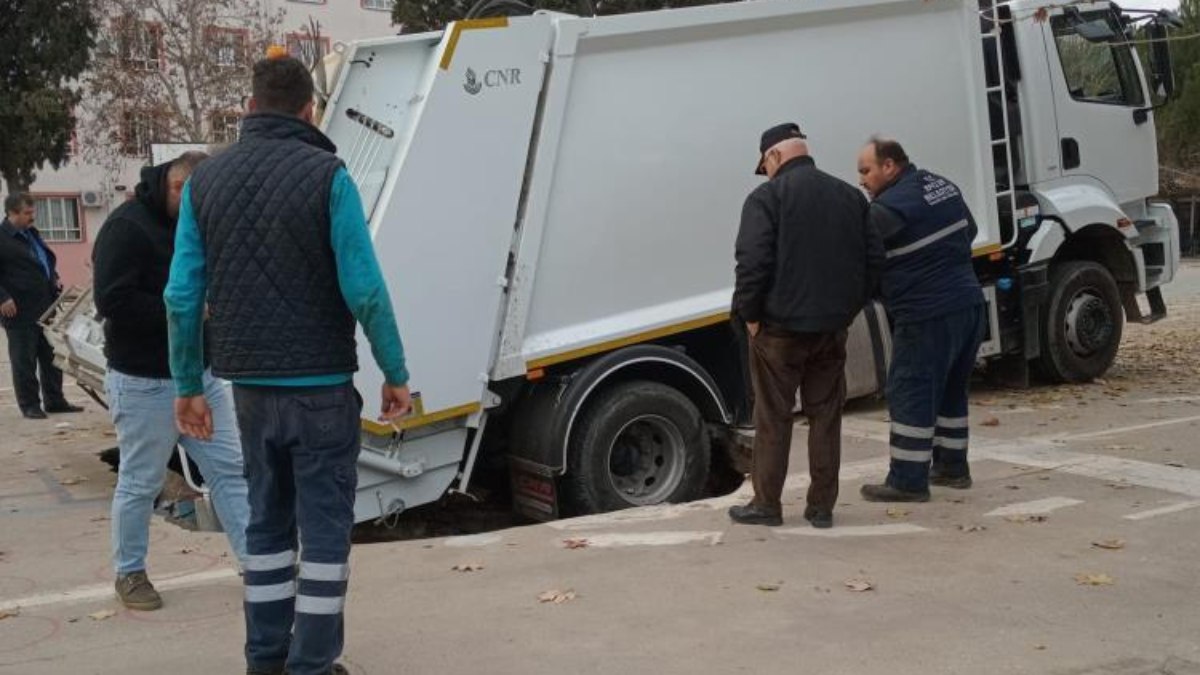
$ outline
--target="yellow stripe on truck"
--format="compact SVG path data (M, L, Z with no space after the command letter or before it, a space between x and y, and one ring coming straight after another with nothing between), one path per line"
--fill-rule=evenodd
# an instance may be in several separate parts
M628 346L728 321L730 316L728 312L717 314L638 333L622 338L612 340L558 354L547 356L526 363L527 371L531 371Z
M991 244L972 250L972 257L980 257L992 254L992 253L1001 252L1003 249L1002 245L998 244Z
M459 21L453 24L446 48L440 62L440 70L447 70L451 63L462 31L508 27L508 17L495 17L493 18L475 19Z
M379 435L389 435L394 432L430 425L439 422L465 416L476 413L482 409L482 405L477 402L458 406L427 414L402 418L390 424L362 418L361 423L362 429L371 433Z

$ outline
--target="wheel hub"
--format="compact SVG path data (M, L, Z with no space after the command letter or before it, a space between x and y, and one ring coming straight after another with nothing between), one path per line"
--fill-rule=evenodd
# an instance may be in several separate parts
M646 415L631 420L619 431L609 449L609 476L616 491L630 504L645 505L663 502L676 490L683 476L686 450L681 432L672 422L660 416Z
M1110 344L1115 329L1113 317L1108 306L1101 297L1088 288L1079 292L1070 302L1066 316L1065 334L1071 350L1080 357L1088 357L1105 348Z

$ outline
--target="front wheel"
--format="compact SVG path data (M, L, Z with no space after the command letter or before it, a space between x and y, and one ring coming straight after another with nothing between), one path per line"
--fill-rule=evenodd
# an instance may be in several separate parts
M707 482L711 456L710 442L699 410L685 395L669 386L647 381L635 381L618 384L597 394L587 403L570 441L567 473L563 486L573 510L578 513L597 513L644 505L686 501L700 497Z
M1069 261L1053 266L1050 276L1051 298L1042 309L1040 370L1053 381L1074 383L1089 381L1104 374L1114 361L1121 339L1124 317L1117 285L1112 276L1105 267L1091 261Z

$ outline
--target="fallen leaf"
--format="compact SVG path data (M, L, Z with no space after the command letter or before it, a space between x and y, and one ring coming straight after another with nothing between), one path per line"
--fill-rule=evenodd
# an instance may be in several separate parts
M887 509L886 513L888 517L895 518L901 518L906 517L911 512L903 508L897 507L892 507Z
M101 610L88 615L88 617L95 621L100 621L109 619L118 613L114 610Z
M859 578L857 579L850 579L845 581L844 584L847 589L852 592L863 592L873 590L874 586L872 582L864 579Z
M577 595L573 589L564 590L549 590L539 594L538 599L540 603L546 603L561 604L575 599Z
M1177 468L1184 468L1185 464L1181 462L1166 462L1165 465L1166 466Z
M1042 476L1038 476L1038 480L1043 481L1048 481L1050 480L1050 476L1046 475L1040 475Z
M999 426L1000 420L994 416L990 416L979 423L983 426L992 427Z
M41 470L37 468L30 468L25 470L28 473L36 473Z
M187 555L193 552L194 552L195 549L187 547L179 549L179 553L183 555Z
M1075 576L1075 580L1079 585L1094 586L1103 586L1112 585L1116 582L1111 576L1101 573L1080 573Z
M765 583L756 585L757 590L765 592L774 592L779 590L784 582L777 582L773 583Z
M56 429L66 429L71 428L71 424L67 422L61 422L54 425Z
M1034 645L1034 649L1039 651L1043 651L1047 649L1046 645L1039 645Z
M69 617L67 620L68 623L77 623L80 619L80 617Z
M986 526L976 524L966 525L961 525L961 523L958 527L959 531L967 533L984 531L987 529Z
M1125 548L1125 542L1120 539L1106 539L1092 542L1092 546L1098 548L1108 550L1119 550Z
M1040 514L1019 514L1017 515L1010 515L1005 517L1005 520L1015 523L1040 523L1048 521L1048 516Z
M452 571L463 572L473 572L485 569L483 563L461 563L454 565L451 569Z
M102 515L100 516L96 516L89 519L90 522L102 522L107 521L111 518L108 516Z
M966 498L960 497L953 497L947 499L948 502L958 504L963 504L967 502Z
M579 549L588 547L590 542L585 538L573 538L563 540L564 547L568 549Z
M1116 482L1105 484L1110 488L1119 490L1128 489L1134 486L1127 483Z
M20 614L20 608L14 608L0 609L0 620L18 617Z
M1006 489L1013 490L1021 490L1020 486L1014 485L1005 485Z
M80 484L82 481L78 478L69 478L60 480L59 483L64 486L72 486Z

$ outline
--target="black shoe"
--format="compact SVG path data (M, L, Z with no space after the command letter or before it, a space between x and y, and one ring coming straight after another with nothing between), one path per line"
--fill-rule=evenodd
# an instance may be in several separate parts
M814 528L823 529L831 528L833 524L832 514L831 510L826 510L810 505L805 507L804 517Z
M863 485L860 490L862 497L868 502L928 502L930 498L929 490L919 491L908 491L898 489L886 484Z
M780 513L766 510L754 504L731 506L728 511L729 517L735 522L743 524L774 526L782 526L782 518Z
M969 489L973 483L971 476L968 474L961 476L948 476L940 474L931 474L929 483L934 486L946 487L954 489Z
M47 405L44 410L48 413L75 413L84 411L82 407L71 404L65 401L64 401L51 405Z
M46 419L47 417L46 413L39 407L32 407L30 408L22 408L21 412L24 417L30 419Z
M286 675L286 671L283 667L275 668L264 668L248 667L246 673L248 675Z

